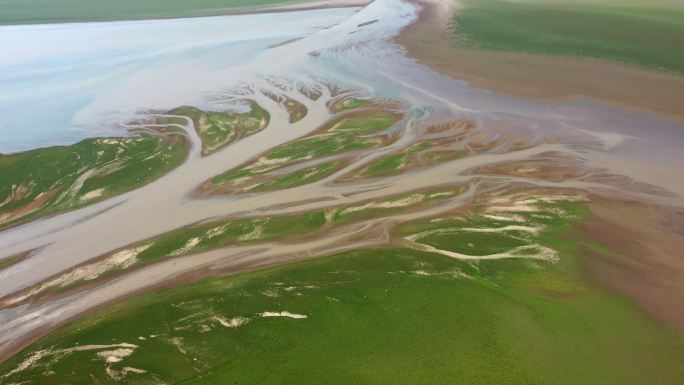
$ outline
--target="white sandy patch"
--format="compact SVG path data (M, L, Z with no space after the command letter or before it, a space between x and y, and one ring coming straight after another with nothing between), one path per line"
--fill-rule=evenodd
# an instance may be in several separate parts
M256 172L262 172L270 170L276 168L281 165L290 161L292 159L289 157L283 158L269 159L266 157L260 157L256 162L246 168L252 170Z
M441 272L431 272L423 270L416 270L412 273L419 276L440 276L452 278L471 278L459 269L452 270Z
M302 286L289 286L284 288L284 290L289 292L298 289L316 289L319 287L315 285L304 285Z
M302 176L302 179L305 180L322 172L326 170L324 169L313 169L309 171Z
M274 298L278 297L279 295L276 289L269 289L261 292L261 294L267 297Z
M141 374L147 373L147 371L142 369L135 368L129 367L125 367L120 370L116 370L107 365L106 371L107 375L111 378L115 380L119 381L125 378L128 373Z
M486 213L483 213L482 216L486 218L499 221L512 222L525 222L525 218L522 216L514 214L505 214L501 213L497 215L490 214Z
M510 231L520 231L525 232L536 233L543 229L529 226L515 225L509 225L504 227L494 228L461 228L460 231L473 232L485 232L494 233Z
M492 254L481 256L475 256L458 253L446 250L438 249L430 245L413 242L412 243L416 249L428 252L436 253L462 260L491 260L515 258L520 258L541 260L550 261L558 261L557 253L552 249L539 245L527 245L516 247L508 252ZM531 255L525 252L529 250L537 251Z
M67 356L73 352L82 351L107 349L118 348L116 349L98 353L97 355L105 359L105 362L109 362L105 357L100 355L100 353L110 352L113 357L123 358L133 353L133 352L138 346L133 344L125 343L120 344L100 345L89 345L77 346L69 348L55 350L47 349L36 351L19 364L15 369L3 375L3 378L35 366L43 358L51 356L58 360ZM115 363L119 361L111 361Z
M223 317L217 316L213 317L213 319L220 323L223 326L229 328L237 328L249 322L250 320L249 318L243 317L234 317L230 319L227 319Z
M188 354L187 353L185 349L184 350L183 342L181 337L174 337L169 341L184 355Z
M133 354L134 349L130 348L118 348L118 349L102 351L96 354L107 363L113 363L120 362L124 358L129 356Z
M434 235L452 234L460 231L460 228L443 228L439 229L429 230L423 232L417 233L404 238L410 241L414 242L427 236Z
M102 196L103 192L104 192L104 188L98 188L100 189L93 190L81 196L80 199L82 201L86 201L94 199L99 197Z
M68 198L74 197L78 192L86 181L88 179L96 174L96 169L88 169L80 175L78 177L69 188L62 193L54 202L61 202Z
M438 193L433 193L428 195L428 198L432 199L442 197L454 196L455 192L440 192Z
M21 199L24 197L36 186L36 182L32 180L27 183L18 185L13 184L11 188L11 193L6 197L4 201L0 203L0 207L13 202ZM36 199L40 196L39 195Z
M198 237L194 237L194 238L189 239L184 246L177 250L174 251L169 255L174 256L181 255L193 249L201 240L202 239Z
M261 238L263 234L263 228L261 225L257 225L250 233L238 237L238 240L242 241L253 240Z
M52 287L64 287L80 281L86 281L96 279L104 273L114 269L124 269L129 267L137 261L137 255L151 246L151 242L150 244L141 245L135 248L122 250L101 261L79 267L74 269L36 287L25 294L16 297L10 298L3 303L6 305L11 305L22 301L30 297L38 294Z
M116 139L104 138L105 139L100 139L96 140L96 143L110 145L118 144L120 142Z
M342 215L373 208L390 208L403 207L411 205L423 201L424 197L422 194L414 194L407 197L401 199L389 201L377 202L371 202L363 205L350 207L341 210L340 213Z
M206 237L209 239L221 235L226 231L227 225L222 225L211 229L206 233Z
M280 312L264 312L259 315L262 317L284 317L296 319L306 319L307 315L292 313L287 311L284 311Z

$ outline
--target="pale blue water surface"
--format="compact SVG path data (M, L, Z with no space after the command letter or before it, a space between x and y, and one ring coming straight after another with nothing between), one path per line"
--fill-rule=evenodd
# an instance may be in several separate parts
M191 103L198 104L208 92L239 82L242 75L236 68L249 62L251 67L264 65L264 71L275 63L259 63L258 58L270 46L292 38L305 37L338 23L358 10L354 8L341 8L278 13L178 19L15 26L0 27L0 152L4 153L57 144L71 143L86 137L122 133L113 122L142 109L163 109Z

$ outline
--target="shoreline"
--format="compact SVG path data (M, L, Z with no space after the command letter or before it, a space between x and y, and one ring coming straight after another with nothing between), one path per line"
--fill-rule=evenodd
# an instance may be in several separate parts
M138 18L107 18L91 20L78 20L32 21L12 23L0 23L0 28L15 27L46 26L52 25L69 24L113 23L116 22L136 22L162 20L189 19L211 17L232 16L262 14L292 12L325 9L340 8L353 8L357 7L361 8L371 3L374 0L331 0L333 1L319 0L321 1L297 2L289 4L268 6L253 8L238 8L221 10L221 11L192 14L183 14L164 16L142 16Z
M440 74L466 82L473 87L529 100L562 101L590 100L616 107L666 118L678 122L684 122L684 77L630 66L620 63L595 58L555 56L522 52L507 52L471 49L459 47L456 38L448 28L454 14L461 7L453 0L406 0L419 7L417 20L402 30L393 40L405 50L406 56Z

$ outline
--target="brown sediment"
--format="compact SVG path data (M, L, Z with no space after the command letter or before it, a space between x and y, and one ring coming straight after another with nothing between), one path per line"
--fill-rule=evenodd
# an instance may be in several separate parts
M306 87L308 86L302 84L298 88L299 92L304 95L308 98L313 101L317 101L322 95L322 91L320 89L312 87Z
M464 119L457 119L425 126L422 130L424 134L439 134L454 131L458 132L471 130L476 126L472 121Z
M344 175L338 182L344 183L361 180L398 174L404 172L416 170L466 157L487 153L505 153L530 148L542 142L529 132L518 132L514 126L498 122L492 122L481 128L476 128L475 122L465 119L441 121L421 126L419 129L420 137L406 147L378 159L373 163L367 164ZM401 154L405 155L403 162L399 167L393 170L374 175L370 171L373 166L379 162Z
M305 117L308 111L305 105L287 96L277 94L269 90L263 90L260 92L270 99L279 104L283 105L287 111L289 116L289 123L294 123L300 120ZM277 84L275 87L279 87Z
M581 164L581 160L555 153L553 154L541 154L533 159L519 161L505 162L484 165L466 171L464 174L469 175L483 175L510 176L521 177L558 182L573 179L577 179L586 175L587 171Z
M525 160L501 162L483 165L465 171L463 175L478 175L509 176L557 182L572 180L591 182L608 186L614 187L624 192L633 192L666 197L676 197L675 194L657 186L637 181L625 175L615 174L602 169L588 167L582 158L554 151L537 155Z
M589 216L579 227L581 237L597 242L601 246L588 245L584 247L584 259L589 272L601 283L632 299L647 312L676 330L684 331L684 307L681 302L684 297L684 210L667 207L661 207L635 201L630 201L593 196L589 205Z
M497 52L464 48L459 43L449 28L455 10L451 3L438 0L410 0L421 7L417 21L409 26L396 38L396 42L405 47L409 56L439 73L468 82L474 87L487 89L514 96L536 99L553 99L564 100L582 98L590 98L619 106L663 115L679 121L684 121L684 77L636 68L617 63L588 58L564 57L525 53Z
M294 123L304 118L308 111L305 105L291 98L287 98L283 103L285 107L289 114L289 123Z
M33 201L26 205L19 207L14 210L2 213L0 213L0 228L5 229L9 227L24 223L21 218L36 212L45 206L52 197L58 192L55 188L44 192L37 196Z

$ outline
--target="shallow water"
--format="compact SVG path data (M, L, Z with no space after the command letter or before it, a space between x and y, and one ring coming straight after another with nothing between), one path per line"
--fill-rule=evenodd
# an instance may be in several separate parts
M241 82L240 75L234 68L249 62L255 73L268 71L272 63L264 63L261 69L253 68L270 46L292 38L309 36L338 23L357 11L354 7L279 13L161 20L81 23L0 27L0 152L8 152L58 143L70 143L85 137L122 133L110 123L141 109L166 109L185 104L204 104L206 93Z

